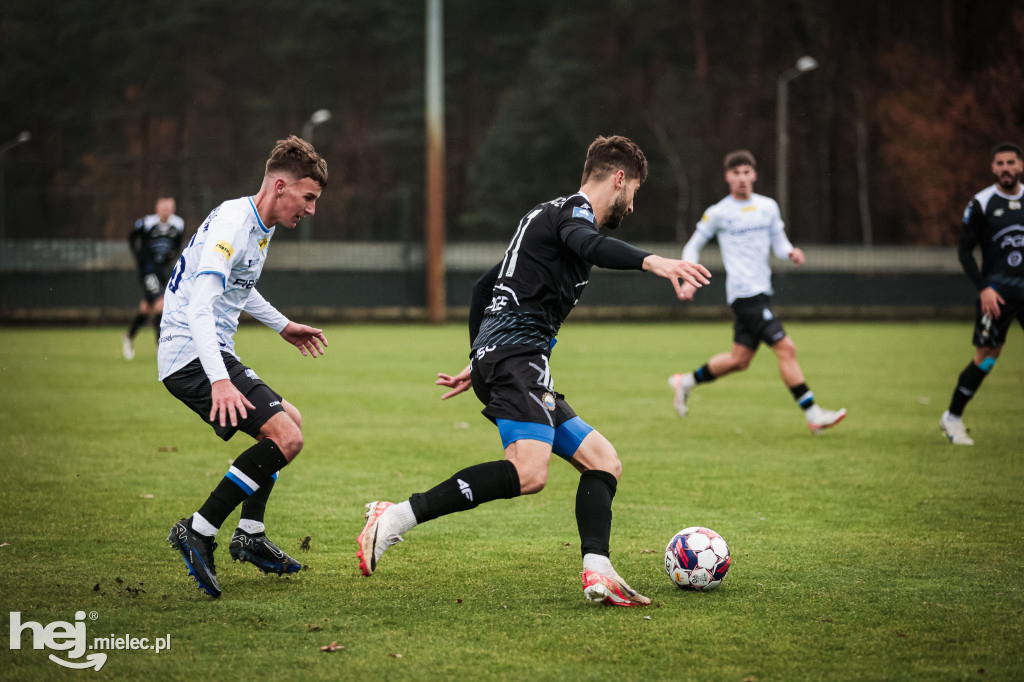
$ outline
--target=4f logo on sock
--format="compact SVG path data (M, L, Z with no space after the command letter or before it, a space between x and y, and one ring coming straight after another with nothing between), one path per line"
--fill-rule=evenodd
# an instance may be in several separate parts
M473 496L471 488L469 484L461 479L456 479L459 486L461 492L471 503L473 500Z

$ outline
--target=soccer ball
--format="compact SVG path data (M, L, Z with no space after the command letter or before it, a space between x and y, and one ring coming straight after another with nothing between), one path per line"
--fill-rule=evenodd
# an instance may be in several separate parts
M717 587L729 571L731 560L727 544L717 532L703 527L689 527L678 532L669 542L665 551L665 570L676 585L682 589L709 590Z

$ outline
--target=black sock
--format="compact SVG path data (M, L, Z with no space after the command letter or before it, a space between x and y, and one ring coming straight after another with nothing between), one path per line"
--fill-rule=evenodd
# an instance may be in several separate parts
M446 481L423 493L412 494L409 499L416 521L420 523L445 515L474 508L480 504L497 499L507 499L520 495L521 489L518 473L514 465L508 460L499 460L471 466L460 471Z
M617 479L608 472L597 470L588 470L581 475L576 499L576 516L581 542L581 552L584 556L591 553L609 557L609 542L612 519L611 505L617 488Z
M140 327L145 323L148 316L142 313L137 313L137 314L130 326L127 335L133 339Z
M696 385L697 384L713 381L716 378L712 373L708 364L706 363L693 372Z
M228 472L199 510L199 514L212 525L219 528L234 508L259 489L273 483L272 475L285 466L287 461L275 443L268 438L259 442L244 452L235 459Z
M964 409L979 388L987 373L972 361L967 366L959 375L958 384L953 394L948 410L953 416L962 416Z
M263 524L266 504L276 482L276 474L271 479L270 483L266 485L261 485L259 489L243 501L241 509L241 519L251 520Z
M793 397L798 403L802 409L806 410L814 405L814 395L805 382L789 388Z

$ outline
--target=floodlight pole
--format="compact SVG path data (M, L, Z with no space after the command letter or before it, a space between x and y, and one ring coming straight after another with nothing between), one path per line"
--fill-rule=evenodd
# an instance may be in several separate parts
M20 144L27 142L31 140L31 133L26 130L20 133L14 138L0 146L0 240L5 236L6 216L4 164L4 157L9 150Z
M308 120L303 124L302 131L302 138L307 142L312 143L314 130L317 125L327 122L332 118L332 112L324 107L313 112ZM301 231L300 240L308 242L311 238L313 226L313 217L311 216L305 219L305 228Z
M444 258L445 222L444 93L443 68L443 0L428 0L426 23L426 117L426 259L426 303L429 322L436 324L444 322L446 315L445 267Z
M797 60L795 65L781 74L777 80L777 124L776 193L781 215L784 220L788 219L788 150L789 145L788 128L788 83L803 73L816 69L818 65L817 61L811 56L804 56Z

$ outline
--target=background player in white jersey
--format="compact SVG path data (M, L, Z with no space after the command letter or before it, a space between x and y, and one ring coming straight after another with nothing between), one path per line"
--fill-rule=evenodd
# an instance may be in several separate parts
M991 169L997 182L975 195L965 209L958 253L962 268L979 292L973 341L976 354L960 375L948 409L940 418L940 428L954 445L970 445L974 443L962 421L963 411L995 364L1005 342L1007 332L1015 318L1024 328L1024 189L1021 182L1024 165L1021 148L1014 143L1000 143L991 152ZM981 246L982 264L980 270L974 256L974 248Z
M470 316L471 364L456 376L440 374L437 383L450 389L444 399L472 388L485 407L482 413L498 426L506 458L469 466L430 489L398 504L380 501L368 503L367 522L357 540L360 569L365 576L373 574L384 551L415 525L491 501L539 492L545 486L552 452L581 472L575 507L583 562L582 582L585 598L615 606L647 606L651 601L634 590L617 574L609 558L612 505L622 467L612 443L576 415L561 393L556 392L548 363L558 330L586 287L593 266L624 270L644 270L669 280L681 296L683 279L695 286L708 283L708 272L702 266L653 255L599 233L597 227L615 228L633 209L634 195L647 175L647 160L637 145L623 136L597 137L588 150L579 192L537 205L522 218L503 259L474 286Z
M168 282L158 355L159 376L169 391L211 425L219 436L227 441L240 429L258 442L235 458L229 470L199 510L173 526L167 540L178 550L199 586L214 598L221 594L213 558L217 530L237 505L242 504L241 519L228 548L233 559L251 562L265 572L297 572L302 566L267 539L263 519L265 506L279 470L293 460L303 446L300 413L239 360L234 350L234 336L242 310L280 334L304 355L322 355L327 342L321 329L291 322L260 295L256 288L277 223L293 230L302 217L314 215L316 201L327 184L327 165L310 144L293 135L276 144L267 162L264 179L257 195L227 201L212 211L183 252Z
M181 247L184 225L183 220L175 214L176 206L173 197L161 197L156 201L155 213L138 219L129 237L129 244L137 263L139 279L143 294L135 317L122 339L123 356L127 360L132 360L135 354L133 340L140 327L152 316L157 338L160 329L164 290Z
M697 261L701 250L711 239L717 238L726 272L726 295L735 316L732 350L715 355L693 372L675 374L668 380L674 391L674 407L681 418L687 416L689 396L694 387L748 367L763 340L776 354L782 380L804 412L808 426L814 432L835 425L846 416L845 408L835 411L825 410L816 404L797 360L795 346L771 307L772 286L769 258L771 252L800 266L805 262L804 253L787 239L777 203L773 199L753 192L753 185L757 178L755 157L747 150L736 150L724 156L725 179L731 193L706 211L683 250L682 259ZM684 298L692 299L695 289L684 286Z

